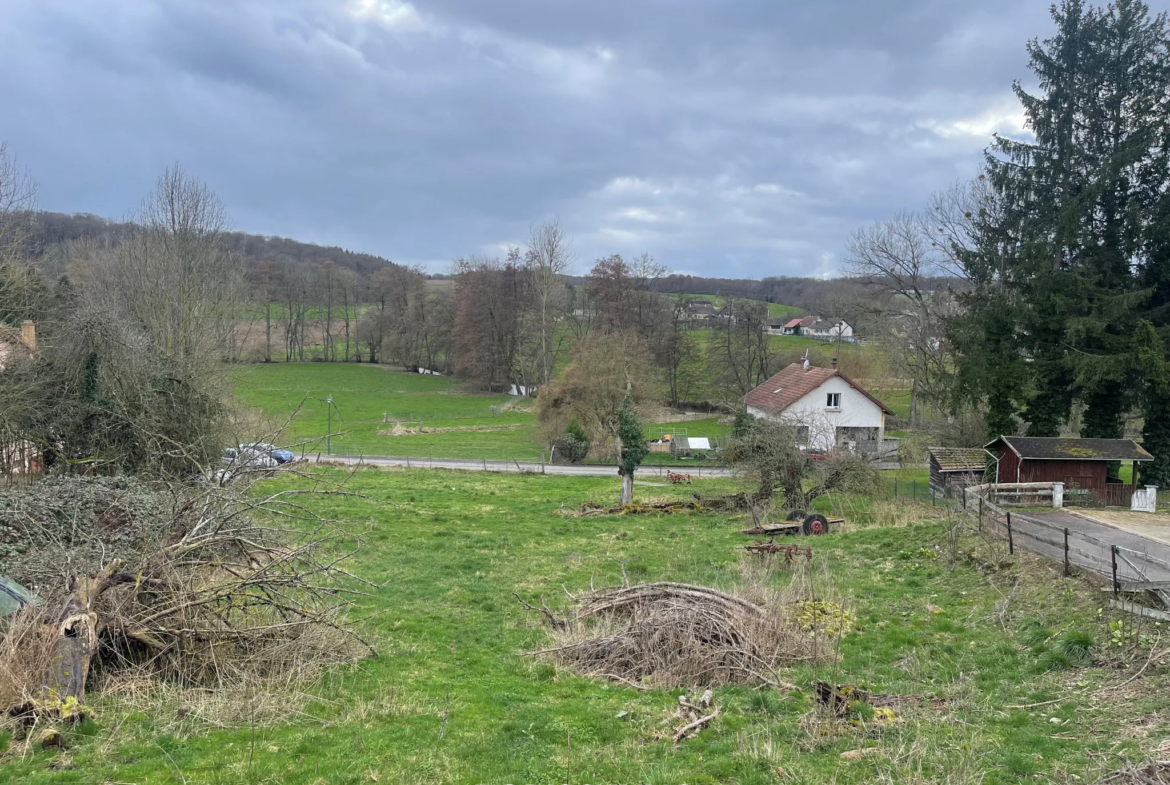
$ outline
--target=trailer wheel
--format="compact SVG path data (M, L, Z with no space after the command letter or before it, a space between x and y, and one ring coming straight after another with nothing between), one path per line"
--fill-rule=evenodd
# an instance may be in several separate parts
M802 527L803 534L807 536L819 536L829 533L829 522L827 518L820 514L811 514L804 519Z
M803 521L806 516L805 511L797 509L789 512L786 517L785 520L789 522L798 522Z

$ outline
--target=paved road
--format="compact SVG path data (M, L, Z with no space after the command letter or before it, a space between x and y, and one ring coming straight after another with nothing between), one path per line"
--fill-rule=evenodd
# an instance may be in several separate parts
M1170 581L1170 545L1091 518L1091 511L1080 513L1063 510L1048 512L1033 512L1012 515L1013 529L1017 545L1046 556L1059 563L1063 562L1063 528L1069 528L1070 560L1074 565L1089 569L1105 577L1111 577L1112 561L1111 547L1115 545L1121 549L1118 564L1118 576L1120 581Z
M617 476L617 467L601 465L562 465L527 462L460 459L420 459L412 458L323 455L316 454L306 456L308 462L352 466L358 465L385 468L438 469L519 473L529 473L571 476ZM636 474L640 477L665 477L668 470L690 474L694 479L731 477L732 473L728 469L695 465L686 467L642 466Z

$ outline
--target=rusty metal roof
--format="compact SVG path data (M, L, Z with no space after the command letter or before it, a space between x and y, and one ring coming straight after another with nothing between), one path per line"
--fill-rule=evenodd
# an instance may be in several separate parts
M1002 436L986 446L987 449L993 449L1002 443L1023 459L1036 460L1065 460L1110 461L1116 460L1143 461L1153 460L1153 456L1131 439L1088 439L1078 438Z
M928 451L943 472L960 471L958 472L981 471L985 469L990 457L984 449L974 448L931 447Z
M839 377L878 406L887 414L894 414L889 408L843 374L839 370L814 367L804 370L802 363L793 363L747 394L744 400L746 405L776 413L781 412L835 376Z

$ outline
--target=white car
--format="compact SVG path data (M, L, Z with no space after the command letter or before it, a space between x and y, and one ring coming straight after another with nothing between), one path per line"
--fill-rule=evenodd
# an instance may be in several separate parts
M238 448L226 448L220 461L223 465L233 469L250 468L258 468L263 469L274 468L281 463L265 450L259 449L253 445L240 445Z

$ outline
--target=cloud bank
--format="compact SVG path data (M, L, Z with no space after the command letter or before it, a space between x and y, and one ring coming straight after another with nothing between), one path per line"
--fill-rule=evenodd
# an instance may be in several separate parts
M135 207L163 168L176 161L210 184L227 204L239 229L349 247L442 271L452 258L522 242L532 222L557 214L571 233L583 268L602 254L648 252L677 271L719 276L830 275L839 268L849 234L856 226L922 205L930 193L975 173L992 132L1021 133L1022 117L1010 91L1013 78L1027 79L1025 39L1051 34L1046 4L1001 0L824 0L817 2L665 0L412 0L0 0L6 22L0 29L0 134L41 184L41 207L119 217Z

